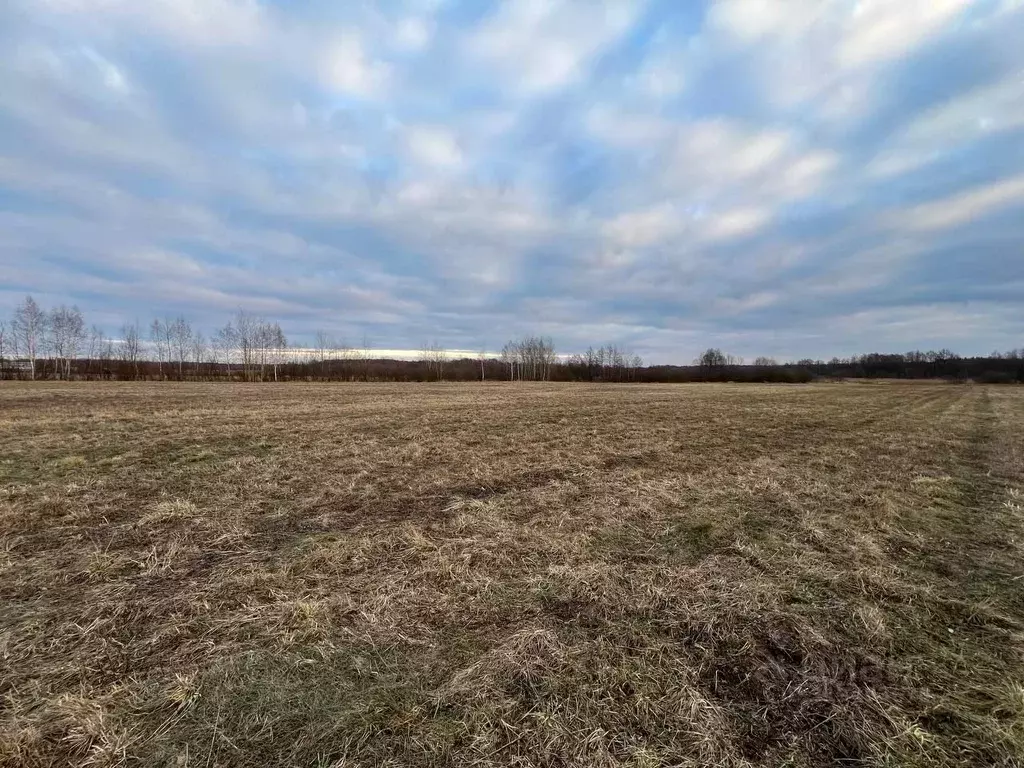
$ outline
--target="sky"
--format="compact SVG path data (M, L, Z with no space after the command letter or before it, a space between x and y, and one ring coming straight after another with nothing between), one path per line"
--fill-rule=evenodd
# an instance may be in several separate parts
M123 321L181 314L209 333L241 308L280 322L294 344L311 345L319 328L360 347L418 349L431 342L455 349L495 349L524 333L550 335L561 353L612 342L657 363L688 362L709 345L739 356L787 359L946 347L966 355L1024 346L1024 8L1023 0L652 0L648 2L525 0L518 2L262 0L5 0L0 3L0 318L31 292L44 307L73 302L114 336Z

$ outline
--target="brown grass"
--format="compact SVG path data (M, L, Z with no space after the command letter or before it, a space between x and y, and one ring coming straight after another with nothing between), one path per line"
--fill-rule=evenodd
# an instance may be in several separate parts
M1024 390L930 384L771 386L370 385L9 384L0 390L0 764L16 766L110 765L535 766L1023 765L1024 750Z

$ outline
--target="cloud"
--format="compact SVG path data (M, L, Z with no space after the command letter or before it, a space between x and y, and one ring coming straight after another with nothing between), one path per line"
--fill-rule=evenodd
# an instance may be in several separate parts
M948 228L978 220L988 214L1015 204L1024 204L1024 175L997 182L987 186L970 189L947 198L918 205L905 212L898 215L897 225L916 230L934 230Z
M710 219L705 229L705 236L709 239L715 240L728 239L750 234L762 228L770 220L770 213L763 208L747 207L727 211Z
M228 45L254 45L259 43L267 32L262 5L252 0L150 0L144 4L128 0L40 0L40 5L54 13L73 17L72 23L86 27L115 25L121 29L159 37L192 46L217 47Z
M708 26L713 29L717 28L745 43L749 43L776 35L790 35L801 32L810 24L820 7L814 0L807 0L795 2L788 6L769 0L723 0L712 5L708 14Z
M870 171L880 177L897 176L948 155L951 151L980 140L1006 133L1024 129L1024 72L1018 71L995 82L977 87L960 96L942 102L918 115L891 136L884 151L872 160Z
M350 33L342 33L328 45L324 54L323 71L326 83L332 89L360 96L372 96L378 94L387 84L390 74L389 67L384 63L372 60L364 50L362 41L357 35Z
M74 302L112 330L126 319L186 312L209 332L241 305L275 316L300 344L320 328L383 348L414 349L428 337L454 348L494 347L519 332L550 333L564 352L613 341L660 362L687 361L711 343L739 355L793 358L932 345L979 352L1020 345L1024 187L1024 7L997 0L641 2L516 2L488 4L407 0L384 4L281 3L268 0L10 0L0 10L0 316L28 291L49 303Z
M449 131L440 127L420 126L407 129L406 141L409 151L414 160L436 168L456 169L463 164L463 154L454 135Z
M433 33L430 24L421 19L412 17L405 17L397 25L394 32L395 41L400 48L412 51L424 48L430 40Z
M494 67L511 87L526 93L546 92L562 88L585 76L593 59L628 30L636 16L637 4L618 0L598 0L594 2L580 2L576 0L518 0L500 5L499 10L469 34L467 49L471 56Z
M935 33L970 5L970 0L908 0L898 3L893 3L882 0L859 0L854 9L839 50L838 56L840 63L846 66L859 66L901 56Z

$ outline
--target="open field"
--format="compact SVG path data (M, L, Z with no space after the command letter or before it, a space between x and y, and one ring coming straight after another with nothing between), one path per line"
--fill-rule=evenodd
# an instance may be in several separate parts
M2 765L337 766L1024 765L1024 389L931 384L843 384L796 386L3 384L0 391L0 757Z

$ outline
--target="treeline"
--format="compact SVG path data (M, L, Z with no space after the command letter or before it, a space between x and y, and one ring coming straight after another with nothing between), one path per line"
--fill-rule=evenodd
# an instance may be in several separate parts
M46 311L29 295L15 310L10 321L0 320L0 376L31 379L44 378L60 379L83 378L157 379L218 378L240 374L243 381L277 379L280 366L287 361L288 342L279 324L241 310L209 340L183 316L155 319L144 329L137 321L120 326L118 339L109 336L97 325L88 326L79 307L62 305Z
M293 348L279 324L241 309L208 339L183 316L155 318L147 326L127 322L112 336L96 325L88 325L80 309L63 305L47 310L27 296L8 320L0 319L0 378L43 379L200 380L275 381L457 381L676 382L720 381L798 383L821 379L868 378L970 380L989 383L1024 383L1024 347L983 357L961 357L947 349L896 354L869 354L825 361L808 359L781 364L771 357L757 357L750 363L712 347L688 365L644 365L641 357L613 344L591 347L582 353L559 355L549 337L530 336L506 343L497 357L485 353L453 359L439 343L425 344L417 360L374 359L366 343L358 350L319 330L312 349Z
M828 361L802 360L794 364L819 377L860 378L922 379L971 380L983 383L1024 383L1024 347L1003 352L995 351L986 356L972 357L962 357L949 350L887 354L874 353L846 358L833 358Z

